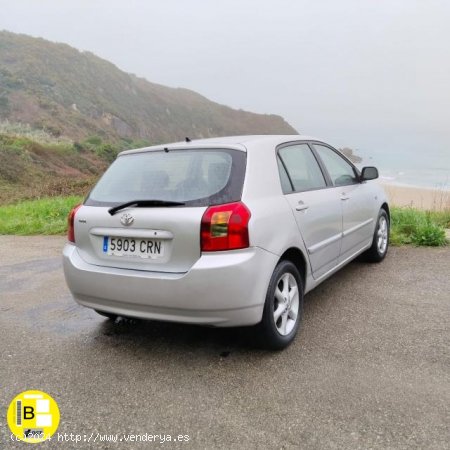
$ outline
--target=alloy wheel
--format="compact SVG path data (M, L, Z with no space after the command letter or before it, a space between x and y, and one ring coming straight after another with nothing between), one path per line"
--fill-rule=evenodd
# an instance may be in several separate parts
M386 218L382 215L379 219L377 235L377 248L380 255L382 255L386 252L388 240L388 223Z
M297 282L294 276L290 273L286 272L280 278L277 283L275 291L273 307L273 316L275 325L277 330L280 335L285 336L289 334L294 328L298 318L299 306L299 291Z

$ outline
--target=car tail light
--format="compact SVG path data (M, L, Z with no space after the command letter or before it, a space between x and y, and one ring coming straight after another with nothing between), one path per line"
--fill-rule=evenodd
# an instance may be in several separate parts
M68 216L68 230L67 235L68 241L75 243L74 225L75 215L78 210L82 205L80 204L81 205L76 205L70 212Z
M209 207L203 215L201 225L201 251L220 251L225 250L240 249L249 247L249 243L248 224L251 214L247 207L241 202L232 203L214 206Z

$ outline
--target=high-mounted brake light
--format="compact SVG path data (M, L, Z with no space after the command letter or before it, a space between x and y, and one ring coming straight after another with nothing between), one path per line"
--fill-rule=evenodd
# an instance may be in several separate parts
M250 220L251 214L247 207L241 202L232 203L214 206L209 207L203 215L201 225L201 251L220 251L225 250L240 249L249 247L248 221Z
M81 205L76 205L70 212L68 216L68 230L67 235L68 241L75 243L74 225L75 215L78 210L82 205L80 204Z

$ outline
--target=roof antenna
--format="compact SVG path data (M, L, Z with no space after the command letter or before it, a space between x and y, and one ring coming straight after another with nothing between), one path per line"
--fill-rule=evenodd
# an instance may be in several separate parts
M185 137L185 141L187 142L191 142L191 139L189 137Z

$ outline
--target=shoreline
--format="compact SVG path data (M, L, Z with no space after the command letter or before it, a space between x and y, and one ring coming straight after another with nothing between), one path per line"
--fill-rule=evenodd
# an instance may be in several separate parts
M377 179L378 184L393 186L391 187L411 188L423 190L442 191L450 193L450 184L446 183L437 184L433 186L428 185L412 184L397 181L388 179L383 179L385 178L381 177Z
M450 190L446 190L437 188L414 186L390 183L379 179L379 184L384 188L391 204L395 206L404 207L412 207L423 210L442 211L450 209Z

